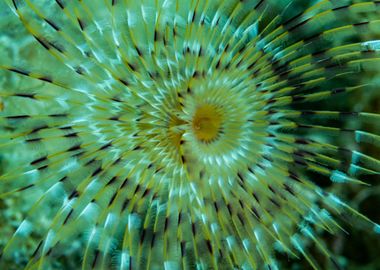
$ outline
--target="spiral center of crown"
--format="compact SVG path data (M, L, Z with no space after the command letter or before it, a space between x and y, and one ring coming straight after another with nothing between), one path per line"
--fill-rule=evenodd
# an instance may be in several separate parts
M209 104L205 104L198 107L195 112L192 121L192 125L193 131L197 139L203 142L211 142L217 139L221 128L222 117L221 112L219 112L217 107Z

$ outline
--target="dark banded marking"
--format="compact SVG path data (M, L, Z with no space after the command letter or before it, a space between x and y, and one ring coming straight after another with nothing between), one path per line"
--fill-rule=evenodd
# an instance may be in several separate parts
M178 215L177 224L180 225L182 220L182 210Z
M62 177L58 182L63 182L67 180L69 178L66 176Z
M108 206L109 208L110 204L111 206L114 201L117 195L116 191L112 196L108 204Z
M24 187L18 189L17 191L21 192L22 191L26 190L34 186L34 184L29 184L31 185L28 185Z
M47 156L43 156L43 157L37 159L31 162L30 165L35 165L44 161L47 160Z
M83 68L79 66L75 68L75 72L80 75L83 75L85 72Z
M18 7L16 3L16 0L12 0L13 5L16 10L18 9Z
M137 185L134 191L134 195L137 194L141 187L140 184L137 184Z
M114 97L110 99L113 101L118 102L122 102L122 100L117 97Z
M112 116L114 117L110 117L109 120L114 121L119 121L120 119L119 118L121 117L117 116Z
M97 168L91 175L91 177L93 177L99 174L102 170L101 166Z
M268 199L276 206L279 208L281 208L281 205L273 198Z
M295 143L298 144L305 145L309 144L309 140L308 142L307 140L302 138L299 138L295 140Z
M33 251L32 257L35 257L42 245L43 241L42 239L37 246L34 252Z
M213 251L211 242L208 238L207 240L205 240L207 248L210 254L213 254Z
M136 46L135 45L135 49L137 53L141 58L143 55L142 51Z
M140 245L143 245L145 238L146 232L146 228L143 228L140 239Z
M78 133L76 132L72 132L74 133L65 134L64 137L67 138L71 138L78 137Z
M367 21L363 22L362 22L351 24L355 27L358 27L367 25L370 23Z
M37 168L37 170L41 171L48 168L49 165L45 164L47 165L44 165L40 167Z
M60 31L60 27L57 26L54 22L49 19L45 18L44 21L50 25L54 30L59 31Z
M61 53L64 53L65 51L62 45L61 45L57 43L48 41L48 44L55 49Z
M76 190L72 191L73 192L69 195L68 199L70 200L74 198L79 197L79 192Z
M193 222L192 221L191 227L193 236L197 235L196 234L196 224Z
M53 83L53 81L50 77L44 76L40 76L42 77L37 77L37 79L38 79L45 82L52 83Z
M30 76L30 73L28 71L20 70L22 69L13 68L9 68L8 70L25 76Z
M336 11L340 10L347 9L351 6L349 5L345 5L343 6L337 7L332 9L332 11Z
M117 176L112 177L107 183L106 186L112 185L116 180L117 178Z
M32 139L26 139L25 142L30 143L39 142L43 139L41 138L34 138Z
M46 254L48 256L50 256L53 250L53 247L49 248L49 249Z
M196 12L194 9L193 14L191 20L192 23L194 23L196 16Z
M122 83L123 85L128 86L130 85L128 81L124 79L119 78L118 81Z
M292 32L298 28L302 27L303 26L312 19L310 18L307 19L299 23L288 29L288 32Z
M83 30L84 32L85 25L83 21L79 18L77 18L77 21L79 26L82 32Z
M79 144L80 145L75 145L71 147L67 150L69 152L79 150L81 149L81 145Z
M58 118L61 117L66 117L69 115L65 113L59 113L57 114L51 114L47 116L51 117L55 117L53 118L58 117Z
M128 67L133 71L136 71L136 67L131 63L127 63Z
M122 205L121 212L122 212L126 209L128 205L130 200L127 198L126 198L123 203Z
M184 257L185 255L186 248L185 250L185 248L186 242L182 241L181 240L180 246L181 244L181 257Z
M302 182L300 178L293 172L289 171L289 176L288 177L300 183Z
M74 210L72 208L69 213L66 217L63 223L64 226L68 221Z
M55 0L55 1L62 10L66 7L64 5L62 1L62 0Z
M38 37L34 35L33 36L46 50L50 50L50 47L47 41L45 41L41 38Z
M215 202L213 204L216 212L219 213L219 208L217 202L213 201Z
M71 130L72 128L72 126L66 126L62 127L59 127L60 130Z
M290 193L291 195L295 196L294 190L287 184L285 182L284 186L286 191Z
M100 150L104 150L112 146L112 141L104 145L100 148L98 149Z
M251 209L252 212L254 217L255 217L259 222L261 218L259 213L256 208L252 206Z
M125 179L120 187L120 189L123 189L127 184L129 180L130 179L126 178Z
M199 71L195 70L192 76L194 78L199 78L201 74L200 73Z
M256 5L254 8L254 10L258 9L264 2L266 0L260 0Z
M19 93L12 95L16 97L21 97L26 98L35 99L35 95L37 94L23 93Z
M151 190L148 188L147 188L142 195L142 199L143 198L148 195L149 195L149 194Z
M168 228L169 224L169 218L167 217L165 217L164 230L164 232L166 232Z
M15 115L13 116L7 116L4 118L11 119L26 119L32 117L29 115Z

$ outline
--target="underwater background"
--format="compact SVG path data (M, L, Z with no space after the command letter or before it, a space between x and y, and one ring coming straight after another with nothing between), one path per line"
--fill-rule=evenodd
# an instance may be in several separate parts
M335 259L334 263L320 252L320 247L309 239L304 242L305 248L318 263L321 269L333 269L338 268L352 270L373 270L380 269L380 235L357 216L343 212L334 215L346 231L338 230L331 234L323 230L316 229L316 235L328 248ZM53 74L57 72L58 77L70 74L59 68L53 57L30 34L8 5L12 1L0 1L0 64L7 66L31 65L33 69L48 70ZM322 99L312 106L312 110L330 110L354 112L369 112L380 115L380 61L373 63L373 70L362 72L360 76L345 77L341 80L332 81L329 85L331 89L343 87L348 79L352 85L359 85L370 82L373 87L363 90L346 93L338 97ZM326 176L311 173L309 177L318 179L318 186L333 194L338 194L340 199L375 223L380 224L380 178L378 173L367 175L361 180L370 185L361 185L349 182L342 184L332 181ZM35 203L49 187L42 185L29 194L27 190L7 194L15 185L6 181L0 181L0 243L0 251L4 248ZM12 250L9 256L0 257L1 269L24 269L45 234L49 224L59 208L59 203L53 200L50 200L39 206L39 210L28 220L23 237ZM53 86L48 82L26 77L2 68L0 72L0 113L10 107L27 108L38 115L39 111L54 111L54 108L32 106L29 100L21 100L22 97L6 100L11 92L34 92L43 93L54 92L52 99L67 95L58 85ZM86 227L77 229L83 232L77 237L73 238L69 245L58 246L54 260L41 269L81 269L83 260L83 252L86 248L89 233ZM353 117L346 120L336 119L323 119L318 122L322 125L333 125L354 130L365 130L374 134L380 134L380 122L376 121L367 123ZM359 145L344 133L329 139L331 144L344 145L350 149L355 149L376 159L380 159L379 141ZM0 154L0 176L19 163L25 162L30 159L30 152L18 149L15 153L5 149ZM279 269L312 269L308 260L291 258L288 254L279 252L275 257L276 264ZM289 2L299 10L303 10L319 1L269 1L273 13L279 12ZM1 120L0 143L5 144L6 139L18 129L18 125L9 124L3 115ZM377 41L377 47L372 48L375 52L380 52L380 31L368 32L364 29L353 36L351 42L358 42L355 38L368 35L368 39ZM359 14L358 17L371 21L380 18L380 11L378 7L376 12ZM294 104L292 110L308 110L307 104ZM208 136L199 132L198 138L204 139ZM304 135L309 136L314 130L306 130ZM342 12L341 19L345 20L344 15L351 16ZM116 266L118 262L112 262L108 265ZM365 1L343 1L360 3ZM64 96L69 99L78 97ZM336 4L340 1L330 1ZM344 37L337 35L337 39ZM111 194L104 194L109 198Z

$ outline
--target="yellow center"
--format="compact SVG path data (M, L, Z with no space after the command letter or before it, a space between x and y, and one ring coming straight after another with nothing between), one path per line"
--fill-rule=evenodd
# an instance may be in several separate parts
M221 126L222 118L220 113L216 107L208 104L206 104L197 108L197 109L193 117L192 124L195 135L197 139L204 142L208 142L212 141L216 139L219 133Z

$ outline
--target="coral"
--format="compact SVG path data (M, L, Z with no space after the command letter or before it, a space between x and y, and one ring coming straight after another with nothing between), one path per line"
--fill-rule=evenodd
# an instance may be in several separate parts
M24 0L6 0L7 10L3 16L16 25L15 19L22 24L17 45L13 44L15 33L1 23L3 56L0 61L2 73L0 100L0 143L2 168L0 172L0 208L18 208L16 217L1 209L0 222L9 223L0 242L0 267L33 269L114 269L283 269L280 256L304 260L313 269L323 269L310 248L314 245L320 256L327 259L329 268L341 266L320 234L339 234L346 230L343 224L352 223L374 234L380 234L380 226L362 214L331 187L359 189L379 180L379 111L369 110L368 101L379 98L372 94L379 89L380 53L380 1L346 0L342 1L208 0L109 0Z

